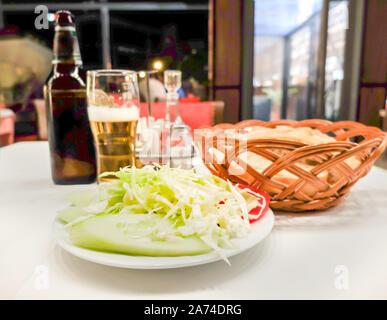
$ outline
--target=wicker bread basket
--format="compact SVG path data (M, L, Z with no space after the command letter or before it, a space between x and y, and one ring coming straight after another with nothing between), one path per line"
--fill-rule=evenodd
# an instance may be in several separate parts
M387 134L376 127L370 127L351 121L332 122L324 120L315 120L295 121L283 120L267 122L256 120L248 120L234 124L220 124L210 128L195 131L195 142L207 167L213 174L236 183L247 184L265 191L271 195L270 208L283 211L300 212L314 210L322 210L339 204L348 193L350 189L359 179L367 174L375 161L385 150L387 142ZM274 139L243 139L241 133L251 130L255 126L274 128L278 126L305 127L316 129L334 138L335 142L320 144L308 145L290 140ZM248 161L244 162L239 155L246 151L254 153L272 162L262 172L258 172ZM276 175L285 171L293 177L288 183L276 180ZM313 161L314 165L311 170L306 170L299 164L305 161ZM240 171L230 170L230 164L243 166L244 170ZM356 159L356 168L351 167L348 163L349 158ZM328 179L324 172L334 176L333 182ZM214 157L214 151L222 155L222 157ZM284 151L280 156L275 150Z

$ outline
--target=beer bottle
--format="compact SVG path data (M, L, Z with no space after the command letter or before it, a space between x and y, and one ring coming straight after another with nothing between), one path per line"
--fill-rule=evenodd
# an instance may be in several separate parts
M94 182L96 177L95 152L93 140L88 118L85 81L81 78L82 64L73 16L69 11L57 11L55 29L53 70L47 81L44 89L48 124L48 137L50 149L52 178L55 184L81 184Z

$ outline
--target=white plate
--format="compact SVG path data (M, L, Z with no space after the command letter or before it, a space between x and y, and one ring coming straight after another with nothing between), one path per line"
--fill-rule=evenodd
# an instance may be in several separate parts
M54 235L58 243L63 249L80 258L93 262L105 265L124 268L139 269L163 269L185 267L209 263L222 259L216 252L211 252L204 254L193 256L169 257L159 257L133 256L121 254L101 252L82 248L75 246L70 242L67 231L63 228L64 224L56 219L53 226ZM238 248L230 250L225 250L226 257L230 257L247 250L262 241L271 231L274 224L274 216L270 208L260 220L252 224L251 233L246 237L242 239L236 239L235 242Z

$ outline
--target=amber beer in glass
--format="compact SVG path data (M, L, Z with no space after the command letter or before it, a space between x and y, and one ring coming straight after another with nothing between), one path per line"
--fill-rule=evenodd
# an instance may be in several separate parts
M136 142L137 124L139 117L139 96L136 72L124 70L96 70L87 72L87 85L88 113L97 153L97 167L98 177L101 173L108 172L117 171L121 168L128 166L141 166L140 162L136 157ZM104 182L116 179L114 176L110 175L98 178L98 182Z
M75 184L90 183L94 181L96 177L95 152L93 140L87 113L86 88L82 64L73 16L69 11L57 11L55 29L53 71L44 88L48 125L48 138L50 147L52 179L57 184Z

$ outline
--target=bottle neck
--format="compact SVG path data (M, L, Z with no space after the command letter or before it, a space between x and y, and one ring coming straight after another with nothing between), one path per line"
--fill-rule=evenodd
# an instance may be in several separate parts
M75 26L56 26L55 30L54 45L54 58L53 63L58 64L81 65L82 63L79 47L78 39L76 33Z

